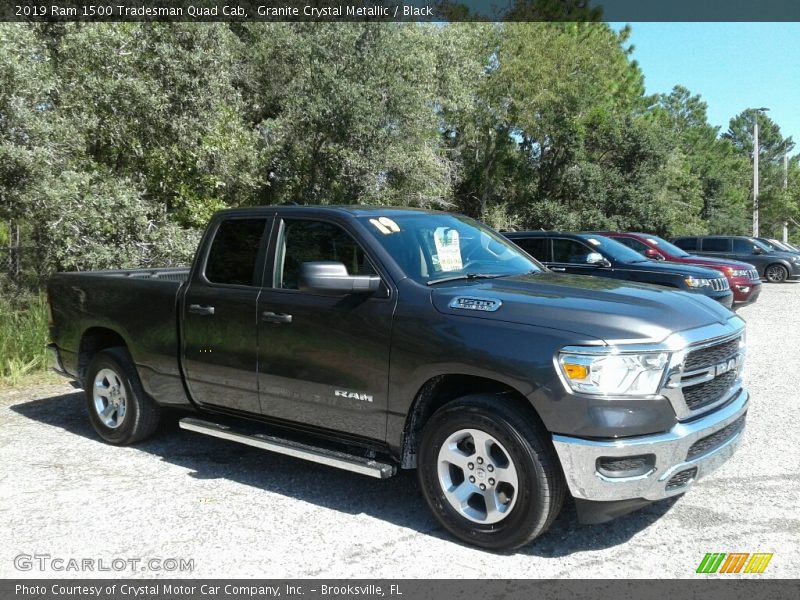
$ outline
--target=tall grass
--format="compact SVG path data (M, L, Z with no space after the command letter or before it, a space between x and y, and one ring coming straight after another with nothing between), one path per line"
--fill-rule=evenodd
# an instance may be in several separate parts
M14 300L0 297L0 386L15 386L25 377L37 371L43 371L47 368L48 360L46 346L48 339L48 318L46 298L42 295L30 296L26 301Z

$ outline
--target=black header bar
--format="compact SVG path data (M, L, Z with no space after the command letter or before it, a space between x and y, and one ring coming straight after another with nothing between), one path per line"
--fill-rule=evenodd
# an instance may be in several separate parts
M0 21L37 22L79 21L88 22L161 21L207 22L365 22L549 21L694 22L800 22L800 1L796 0L1 0L0 5Z
M676 600L689 599L716 600L794 600L800 595L800 583L796 580L771 580L758 576L710 576L689 580L409 580L320 580L316 579L294 580L283 579L271 580L159 579L60 579L0 580L0 596L5 600L235 600L377 600L471 600L475 598L493 598L505 600L662 600L666 597Z

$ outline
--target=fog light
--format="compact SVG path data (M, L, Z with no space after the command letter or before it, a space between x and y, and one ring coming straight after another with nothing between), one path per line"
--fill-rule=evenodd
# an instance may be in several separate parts
M750 286L736 286L736 289L739 291L743 293L748 293L750 290Z
M644 475L652 471L655 466L655 454L642 455L622 457L601 457L597 459L596 468L599 473L608 478L623 478L634 477Z

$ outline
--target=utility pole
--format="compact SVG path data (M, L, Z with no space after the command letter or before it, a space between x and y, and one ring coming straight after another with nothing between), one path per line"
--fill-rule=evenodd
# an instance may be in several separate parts
M784 179L783 184L784 194L788 194L788 153L785 152L783 157L784 175ZM783 233L783 242L788 242L788 221L784 221L782 235Z
M759 113L763 113L769 110L766 106L752 110L755 114L753 130L753 139L754 143L753 150L753 237L759 237L759 206L758 202L759 186L759 153L758 122L758 117Z
M753 155L753 205L752 228L752 233L754 237L759 237L759 206L758 202L759 186L759 150L758 127L758 112L756 112L753 129L754 148Z

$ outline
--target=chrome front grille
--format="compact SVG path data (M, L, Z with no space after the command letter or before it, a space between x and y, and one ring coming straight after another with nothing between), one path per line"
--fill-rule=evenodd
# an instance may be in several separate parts
M662 392L672 403L680 420L686 419L724 403L741 385L740 373L743 365L744 356L741 332L734 337L699 346L690 347L675 357Z
M740 336L725 342L691 351L688 353L684 362L684 372L691 372L698 369L720 363L734 355L739 350Z
M760 279L759 272L755 269L751 269L753 270L747 270L747 275L750 280L755 281L759 281Z
M730 289L728 281L726 278L717 278L709 280L711 284L712 289L718 292L722 291L726 291Z
M698 410L721 399L728 391L735 382L737 378L737 373L732 370L711 380L684 388L683 392L684 400L689 410L694 411Z

